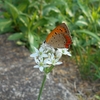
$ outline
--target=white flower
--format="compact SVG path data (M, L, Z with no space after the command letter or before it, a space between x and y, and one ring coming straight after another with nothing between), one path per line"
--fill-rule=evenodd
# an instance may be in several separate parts
M34 57L34 58L39 57L43 58L41 57L47 57L47 54L45 54L44 49L41 47L39 50L34 47L35 51L35 53L31 54L30 57Z
M39 69L42 73L44 69L45 68L50 66L46 64L45 60L41 59L40 62L38 59L37 61L37 65L34 66L34 68L39 68Z
M57 61L60 59L55 59L55 56L52 54L50 59L47 59L46 63L51 65L55 65L53 66L62 64L62 62Z
M45 51L45 53L51 52L54 53L55 51L55 49L47 44L45 43L44 45L44 42L41 46Z
M58 48L58 51L62 53L64 55L66 55L71 56L70 51L69 53L67 48Z

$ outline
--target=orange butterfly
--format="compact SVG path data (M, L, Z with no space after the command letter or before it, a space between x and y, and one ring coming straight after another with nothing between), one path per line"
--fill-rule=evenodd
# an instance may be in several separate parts
M72 43L72 41L70 33L68 28L65 23L63 23L58 26L53 30L51 32L47 37L45 42L51 46L55 48L69 48L69 47Z

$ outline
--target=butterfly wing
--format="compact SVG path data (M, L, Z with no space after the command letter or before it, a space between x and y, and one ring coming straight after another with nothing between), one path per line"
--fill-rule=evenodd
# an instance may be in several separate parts
M46 43L54 47L55 48L66 48L64 47L69 48L69 45L73 43L72 42L69 30L67 26L65 26L67 25L63 23L58 26L53 30L51 32L47 37L46 39Z
M72 40L70 32L68 28L69 27L65 25L67 24L63 23L59 25L65 29L64 33L63 33L66 39L65 47L68 48L70 48L68 47L72 44Z

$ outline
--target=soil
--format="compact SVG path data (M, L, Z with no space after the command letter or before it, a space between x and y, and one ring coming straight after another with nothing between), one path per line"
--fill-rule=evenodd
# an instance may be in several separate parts
M8 41L7 38L9 35L10 34L5 34L0 36L0 100L37 100L37 98L44 74L37 69L32 68L35 64L34 60L31 58L30 57L30 52L23 46L19 46L13 41ZM47 79L45 84L41 98L41 100L100 100L100 99L96 99L96 95L100 95L100 80L96 81L85 80L82 79L79 72L78 67L75 63L73 59L69 57L64 57L61 59L63 62L63 64L59 66L55 66L54 70L49 74L49 79Z

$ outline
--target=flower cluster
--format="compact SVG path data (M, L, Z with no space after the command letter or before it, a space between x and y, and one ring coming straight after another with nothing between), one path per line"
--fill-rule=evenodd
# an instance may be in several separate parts
M67 48L63 48L61 49L62 48L55 49L47 44L45 43L43 43L39 49L39 50L34 47L35 51L35 53L31 54L30 57L33 57L37 65L34 66L34 68L39 68L40 71L43 72L45 68L51 67L53 64L53 66L62 64L63 63L58 60L63 56L61 55L66 55L71 56L71 54L69 53Z

